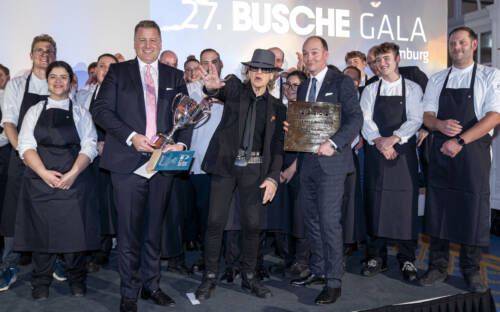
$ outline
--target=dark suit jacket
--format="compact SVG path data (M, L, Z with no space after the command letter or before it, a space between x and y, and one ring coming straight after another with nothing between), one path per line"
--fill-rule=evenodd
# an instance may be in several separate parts
M221 120L210 142L202 164L202 169L208 173L229 177L233 175L234 162L242 140L245 124L247 110L251 100L250 95L252 91L250 86L241 82L236 78L232 78L227 81L225 86L214 96L224 102L224 108ZM270 177L279 183L279 174L282 166L284 133L282 129L282 125L286 114L286 108L279 100L268 94L267 100L266 113L265 138L263 144L263 156L264 160L260 175L264 178Z
M336 152L332 157L323 156L319 156L319 163L325 173L333 174L338 173L350 172L355 171L350 144L359 133L363 123L363 117L353 82L348 76L328 70L316 99L317 102L324 102L339 103L342 105L341 116L341 125L339 130L330 138L337 146ZM298 89L297 98L300 101L305 101L310 80L309 78L301 83ZM304 153L300 153L298 161L300 166Z
M146 162L147 158L137 151L133 145L127 145L126 141L129 135L134 131L140 134L145 134L146 128L146 113L143 88L137 59L111 65L102 85L94 104L90 109L94 122L106 131L105 145L101 160L100 166L113 172L122 173L130 173ZM183 77L183 72L158 62L158 84L157 113L157 132L167 133L173 128L172 115L172 100L179 93L188 94ZM177 141L189 145L192 128L186 128L177 132Z

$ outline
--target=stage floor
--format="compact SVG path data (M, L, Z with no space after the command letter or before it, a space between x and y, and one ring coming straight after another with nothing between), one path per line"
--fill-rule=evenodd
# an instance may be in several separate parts
M452 250L453 266L449 265L451 274L446 282L432 287L422 287L404 282L399 271L398 263L394 256L389 257L389 271L369 279L358 275L361 268L360 261L365 253L363 247L349 258L347 271L343 279L342 295L339 301L333 305L325 306L314 306L314 300L321 290L320 286L301 288L289 286L289 279L279 275L272 275L271 279L265 281L275 295L270 299L260 299L249 295L241 289L239 279L232 284L219 284L210 300L204 301L199 305L192 305L185 294L196 290L202 275L197 274L186 277L167 272L163 267L161 286L177 303L175 309L156 306L149 301L139 300L139 311L228 311L232 312L249 311L279 312L296 311L353 311L374 308L386 305L432 298L466 292L465 284L456 268L458 258ZM108 311L118 311L120 298L119 291L119 276L117 272L116 252L113 252L110 265L88 276L88 291L86 297L80 298L71 297L67 283L54 281L51 286L49 299L41 302L34 302L31 297L30 276L31 266L21 267L18 280L8 291L0 293L0 311L89 311L93 312ZM497 303L497 310L500 311L500 257L500 240L495 236L488 254L483 259L481 267L483 277L488 279L493 296ZM417 265L421 274L426 267L428 243L425 237L420 238ZM198 253L187 253L187 265L193 263L198 258ZM276 263L277 258L266 255L266 264Z

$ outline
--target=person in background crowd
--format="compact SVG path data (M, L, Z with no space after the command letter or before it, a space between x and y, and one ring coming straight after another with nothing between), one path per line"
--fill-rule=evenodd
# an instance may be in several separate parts
M448 38L448 49L452 64L450 68L435 74L430 78L423 100L424 111L424 122L428 129L434 133L430 153L426 198L424 232L431 237L430 244L429 267L427 272L418 280L423 287L433 285L446 279L449 259L449 245L450 241L461 245L459 261L465 281L471 292L485 292L487 287L481 277L479 264L481 257L482 248L489 246L490 214L490 188L491 146L493 130L500 122L500 70L495 68L478 64L474 60L474 52L478 47L477 33L467 27L460 27L451 31Z
M343 202L342 218L344 241L344 271L346 268L347 258L351 255L353 251L357 249L357 243L365 241L366 237L366 218L365 214L363 193L364 163L364 158L363 139L358 135L351 144L354 164L356 170L352 173L348 174L345 184L345 190ZM357 67L349 66L344 69L343 73L351 78L353 82L359 99L359 85L361 78L361 72Z
M273 78L275 82L274 87L270 92L270 94L279 99L286 105L287 104L287 100L283 93L283 86L287 78L281 75L284 71L281 72L275 72ZM275 56L275 66L282 69L284 62L284 52L279 47L273 47L269 49Z
M85 88L88 88L95 85L97 83L96 72L97 66L97 62L93 62L88 65L88 71L87 69L88 74L88 78L86 82L84 87L81 89Z
M105 131L100 127L96 125L98 155L94 160L90 166L93 173L96 179L97 187L97 194L99 209L101 229L101 244L98 250L89 252L87 267L87 273L99 271L101 266L106 265L109 261L110 252L112 247L112 237L116 235L117 231L116 226L116 208L114 204L113 193L110 174L108 170L99 168L100 160L100 156L102 155L105 143ZM96 84L88 90L81 89L78 93L76 99L77 103L89 110L94 103L98 93L111 64L118 63L118 59L113 55L108 52L99 56L96 63Z
M8 164L10 156L11 151L11 147L8 140L2 127L0 127L0 223L1 225L1 220L3 204L4 197L7 180ZM10 79L10 69L0 63L0 108L3 102L5 86ZM4 241L3 236L0 235L0 250L2 250L4 245ZM1 110L0 112L0 121L1 119Z
M10 156L7 182L0 226L0 234L4 236L4 248L2 265L3 273L0 279L0 291L6 290L17 280L17 266L19 262L19 253L13 251L15 227L19 193L25 166L16 151L18 144L18 133L22 125L24 116L30 107L47 98L49 93L46 78L46 69L56 58L56 43L50 35L42 34L34 38L31 45L30 57L32 61L32 68L28 73L11 79L5 88L4 99L1 107L2 115L1 125L13 149Z
M162 63L168 65L172 67L177 68L178 64L178 58L174 51L168 50L166 50L161 53L159 60Z
M49 289L52 279L52 272L58 253L64 254L70 291L73 296L84 296L86 292L86 260L85 251L99 248L99 219L96 199L94 195L94 182L88 166L97 154L97 135L90 113L84 108L73 103L69 97L73 72L69 64L57 60L49 65L46 72L49 96L30 108L26 113L19 133L17 150L27 166L23 176L15 229L15 250L33 252L32 297L36 300L46 299L49 295Z
M188 56L188 57L184 64L184 76L186 83L193 82L197 81L201 79L201 77L198 70L200 63L196 58L197 57L190 55L192 56Z
M351 51L347 53L345 57L345 61L347 66L353 66L355 67L360 71L361 75L360 82L358 88L360 87L364 87L365 86L368 79L368 77L365 72L366 63L367 59L365 54L359 51Z

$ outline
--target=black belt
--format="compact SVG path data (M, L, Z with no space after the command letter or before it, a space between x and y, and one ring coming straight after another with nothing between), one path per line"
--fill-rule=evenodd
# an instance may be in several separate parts
M261 152L256 151L252 151L250 154L250 158L248 159L246 159L245 151L241 149L239 149L236 158L236 160L244 160L249 164L262 164L263 162L263 157L261 154Z

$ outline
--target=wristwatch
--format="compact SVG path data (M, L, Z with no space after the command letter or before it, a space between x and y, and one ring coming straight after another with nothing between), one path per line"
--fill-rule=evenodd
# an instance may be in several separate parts
M457 143L461 146L464 146L466 144L463 138L461 137L459 136L461 135L458 135L454 137L457 139Z

